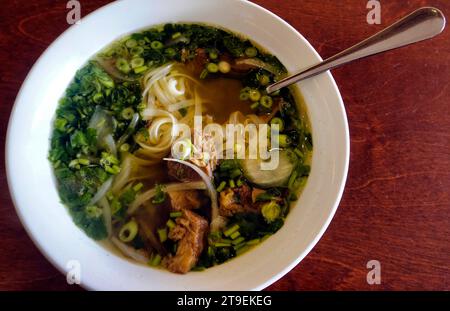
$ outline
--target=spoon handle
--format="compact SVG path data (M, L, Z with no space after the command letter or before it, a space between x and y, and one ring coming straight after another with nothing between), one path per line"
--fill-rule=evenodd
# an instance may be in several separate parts
M404 46L431 38L441 33L445 27L446 21L444 15L439 9L429 7L425 7L415 11L407 16L381 31L359 43L305 70L296 73L267 87L267 93L271 93L292 84L353 61L359 59L376 54Z

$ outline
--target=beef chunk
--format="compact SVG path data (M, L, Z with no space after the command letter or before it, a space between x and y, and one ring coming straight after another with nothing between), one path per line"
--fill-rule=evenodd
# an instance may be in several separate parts
M183 164L171 161L167 161L168 173L168 174L171 178L182 182L193 181L197 181L201 180L201 178L194 170Z
M169 233L169 237L173 238L174 240L179 239L176 255L174 256L168 255L164 260L164 264L170 272L183 274L189 272L196 264L203 250L205 244L207 231L208 231L208 224L206 220L192 211L187 210L183 210L183 215L176 219L177 226L172 229Z
M168 192L172 208L172 210L178 211L186 209L190 210L199 208L202 206L203 200L199 191L193 190L187 190L185 191L176 191Z
M220 193L219 204L219 211L221 216L230 217L237 213L248 212L257 212L259 209L259 204L255 204L252 199L252 189L248 185L244 185L236 188L228 188Z

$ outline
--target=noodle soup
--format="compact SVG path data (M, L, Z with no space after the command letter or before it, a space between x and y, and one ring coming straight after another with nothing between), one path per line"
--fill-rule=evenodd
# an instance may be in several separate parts
M282 227L292 202L296 201L308 178L313 144L308 119L300 96L287 88L273 94L266 94L265 87L285 76L286 70L278 59L247 39L223 29L194 24L166 24L133 34L118 40L99 53L80 69L61 100L56 112L49 156L57 181L59 194L76 224L90 237L96 240L110 239L120 252L137 262L155 267L162 267L174 273L185 273L214 266L246 252L274 234ZM213 125L224 130L230 125L258 129L259 144L263 140L268 153L277 152L276 166L269 170L261 169L268 160L258 153L256 157L250 157L251 135L244 133L240 142L231 144L215 139L203 129ZM174 148L182 153L174 157Z

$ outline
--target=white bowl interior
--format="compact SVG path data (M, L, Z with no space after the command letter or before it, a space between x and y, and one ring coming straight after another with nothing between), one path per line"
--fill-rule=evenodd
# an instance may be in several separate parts
M306 187L296 206L292 209L283 228L255 249L222 265L199 272L179 275L138 265L112 253L89 238L74 225L66 210L61 204L54 184L52 170L47 159L52 120L58 101L77 70L96 52L120 36L152 25L169 22L199 22L219 25L247 36L276 55L290 71L306 67L320 61L320 57L303 37L278 17L254 4L244 1L201 0L194 1L175 0L133 0L115 2L83 19L81 24L72 27L53 43L32 69L17 98L9 124L6 153L8 182L19 217L33 240L47 258L62 271L68 271L67 263L71 260L78 260L81 265L81 282L86 288L101 290L257 290L268 286L289 271L307 254L320 238L334 215L344 187L348 167L349 149L348 126L342 101L334 81L328 72L299 84L307 105L310 119L312 124L314 147L312 170Z

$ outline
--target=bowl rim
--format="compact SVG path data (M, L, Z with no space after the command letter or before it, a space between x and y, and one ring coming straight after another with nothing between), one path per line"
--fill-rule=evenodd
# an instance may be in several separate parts
M76 25L72 25L56 38L42 53L32 66L21 86L17 94L9 117L6 136L5 149L5 166L7 183L11 199L20 221L27 234L43 256L58 270L65 276L66 271L62 263L55 260L44 248L43 244L39 243L38 239L30 230L29 223L18 203L17 197L21 194L12 185L13 172L10 164L14 155L11 152L12 135L13 135L12 129L13 123L16 118L18 104L23 96L23 90L27 88L31 78L43 60L45 55L49 52L56 43L71 35L75 30ZM280 279L290 271L305 258L320 240L331 222L341 201L348 175L350 155L350 138L348 121L343 100L338 87L330 71L323 73L330 82L334 92L337 96L338 103L341 114L339 117L343 120L344 132L344 163L341 169L342 176L339 182L339 188L332 207L328 216L317 235L311 241L302 253L293 261L278 273L263 283L250 290L261 290L272 284ZM303 35L291 25L276 14L257 4L246 0L232 0L261 11L280 22L287 28L298 36L319 61L323 60L317 51ZM114 1L98 8L82 18L82 21L94 19L100 12L109 7L117 5L120 1ZM88 290L96 290L89 284L83 282L79 285ZM151 27L152 23L147 26Z

